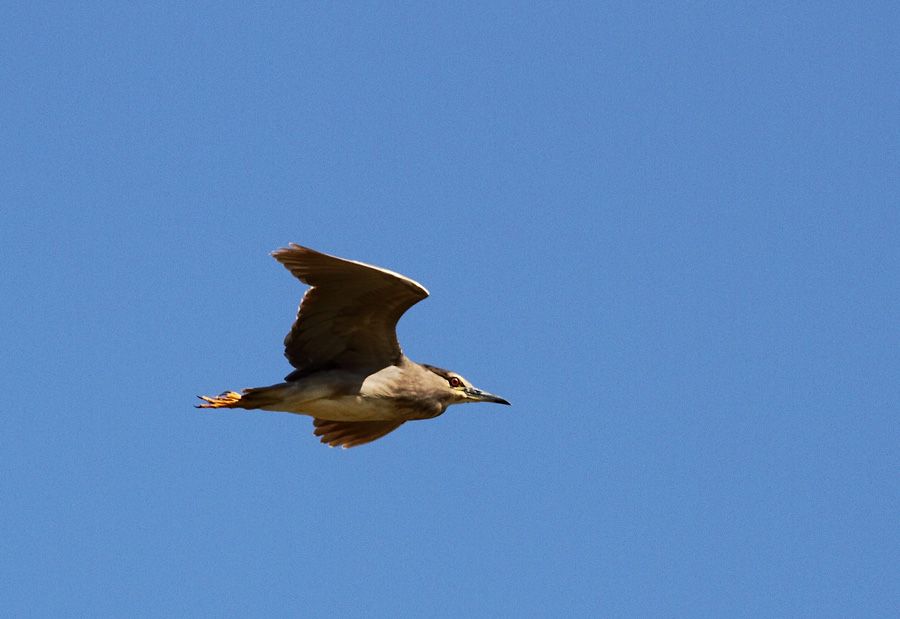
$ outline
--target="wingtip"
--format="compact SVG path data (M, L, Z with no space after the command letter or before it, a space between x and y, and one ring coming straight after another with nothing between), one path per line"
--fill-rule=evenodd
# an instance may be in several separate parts
M290 250L290 246L286 246L288 247L280 247L275 249L270 252L269 251L269 255L277 259L279 255L280 255Z
M280 247L270 252L270 256L282 263L282 258L296 252L300 252L307 255L318 254L322 253L312 249L292 242L291 242L286 246Z

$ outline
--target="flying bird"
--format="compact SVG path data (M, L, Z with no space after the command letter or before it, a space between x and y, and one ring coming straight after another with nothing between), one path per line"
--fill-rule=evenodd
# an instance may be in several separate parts
M347 448L368 443L384 436L408 421L434 418L444 413L449 405L472 402L490 402L509 405L508 400L476 388L460 374L431 365L415 363L403 354L396 335L396 324L406 310L430 294L422 285L400 274L374 266L325 254L292 243L287 247L272 252L272 256L309 288L302 298L296 319L284 341L284 355L295 369L280 383L269 386L244 389L241 393L227 391L217 396L198 396L203 402L198 408L257 409L305 414L313 417L314 433L325 444Z

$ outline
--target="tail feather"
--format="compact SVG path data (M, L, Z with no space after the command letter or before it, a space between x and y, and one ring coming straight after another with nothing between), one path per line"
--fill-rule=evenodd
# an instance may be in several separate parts
M266 387L250 388L242 390L240 394L233 391L228 391L216 396L198 396L204 403L195 406L199 408L225 408L258 409L263 407L277 404L282 400L284 384L279 384Z
M258 409L267 406L275 405L283 400L285 384L279 384L270 386L244 389L241 393L239 407L247 409Z

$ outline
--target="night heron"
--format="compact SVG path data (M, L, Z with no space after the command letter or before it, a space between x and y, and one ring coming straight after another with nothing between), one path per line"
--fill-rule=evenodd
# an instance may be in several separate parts
M313 417L314 434L330 446L352 447L373 441L393 431L407 421L433 418L443 414L449 405L470 402L490 402L509 405L505 399L478 389L457 373L434 366L413 362L403 354L396 336L396 324L406 310L429 295L428 291L417 282L389 270L325 254L294 244L271 253L300 281L310 286L302 299L296 319L284 341L285 355L295 370L285 377L285 381L271 386L246 389L239 393L229 391L217 396L199 396L204 402L198 408L225 408L258 409L305 414Z

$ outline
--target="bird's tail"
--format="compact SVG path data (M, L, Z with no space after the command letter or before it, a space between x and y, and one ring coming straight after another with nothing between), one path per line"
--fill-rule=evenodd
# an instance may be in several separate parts
M276 404L282 400L285 383L264 387L244 389L241 393L227 391L217 396L198 396L204 403L195 406L199 408L226 408L257 409Z

